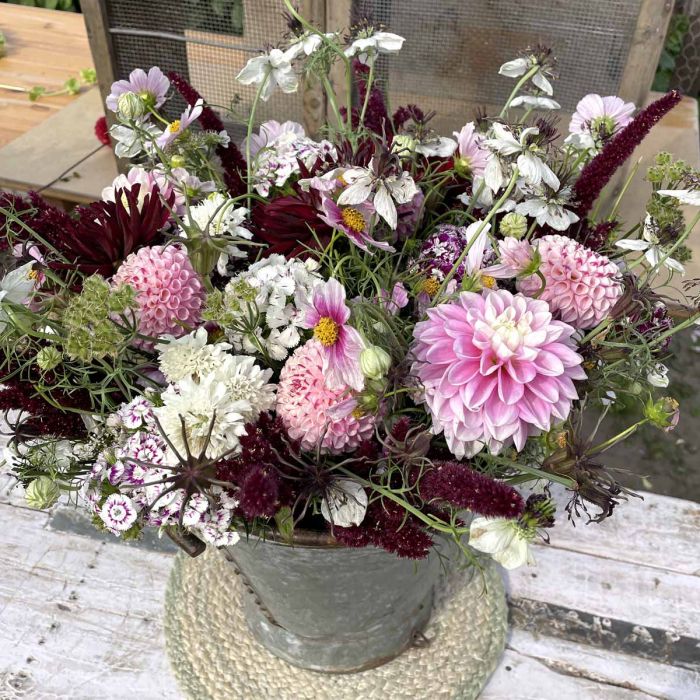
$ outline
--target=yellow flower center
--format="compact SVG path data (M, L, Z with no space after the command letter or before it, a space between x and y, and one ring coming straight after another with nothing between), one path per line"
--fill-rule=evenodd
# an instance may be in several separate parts
M422 291L432 298L437 294L440 288L440 282L434 277L425 280L422 284Z
M326 347L332 346L338 341L340 326L332 318L325 316L320 318L314 329L314 336Z
M168 129L171 133L174 133L180 130L181 122L179 119L175 120L169 124Z
M343 208L341 216L345 225L354 232L359 233L365 230L366 223L364 215L358 210L351 207Z
M365 413L363 409L358 406L352 412L351 416L357 420L359 420L365 416Z
M489 289L493 289L497 287L496 279L489 275L481 275L480 279L482 286Z
M343 174L341 174L336 177L337 182L343 187L347 187L348 183L345 178Z
M559 447L563 449L567 446L567 434L566 432L562 432L556 437L556 442Z
M27 274L27 278L36 281L39 279L39 274L37 270L31 269Z

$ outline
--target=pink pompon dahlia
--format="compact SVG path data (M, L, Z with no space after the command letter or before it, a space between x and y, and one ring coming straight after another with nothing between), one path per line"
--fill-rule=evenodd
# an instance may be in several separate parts
M200 321L200 310L205 297L204 288L184 249L177 245L145 247L129 255L112 279L112 285L128 284L135 290L139 307L139 333L153 337L169 334L179 337L185 334ZM151 347L150 341L143 346Z
M332 411L347 398L348 386L330 390L325 381L325 370L326 352L320 341L312 339L305 344L297 348L282 369L278 386L276 411L291 438L298 441L303 449L310 450L315 449L320 440L323 450L335 454L356 449L360 444L372 437L375 420L374 416L343 412Z
M547 235L535 241L541 259L539 273L544 277L545 285L542 290L542 278L537 275L530 275L519 280L517 284L518 290L529 296L537 295L539 299L548 302L553 313L579 330L592 328L605 319L622 293L621 275L618 267L606 257L565 236L559 235Z
M328 386L333 389L348 386L358 391L364 389L364 379L360 368L359 357L364 345L359 332L348 324L350 310L346 303L346 293L344 288L334 277L315 289L311 301L304 311L304 319L301 326L308 329L313 329L314 335L321 345L323 361L323 371Z
M411 373L423 384L425 403L432 418L434 434L443 432L450 451L459 459L472 456L486 446L493 454L512 442L519 451L523 448L528 437L550 430L556 420L565 420L577 395L573 380L584 379L586 375L581 367L582 357L575 351L574 328L560 321L554 320L546 302L501 290L485 290L482 294L464 292L453 302L442 304L428 310L428 319L417 324L414 330L414 362Z

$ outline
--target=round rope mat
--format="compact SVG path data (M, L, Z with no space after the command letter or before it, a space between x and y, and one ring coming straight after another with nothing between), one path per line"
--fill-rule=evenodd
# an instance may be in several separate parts
M324 674L292 666L272 655L252 638L244 619L241 597L246 594L239 579L220 554L210 549L196 560L179 553L171 574L165 599L165 619L166 647L176 679L186 695L193 700L353 700L368 698L470 700L476 698L496 666L504 647L507 624L507 612L503 584L499 573L491 563L486 564L483 575L462 571L450 572L436 597L433 615L424 633L430 643L426 646L410 648L395 659L374 669L351 674Z

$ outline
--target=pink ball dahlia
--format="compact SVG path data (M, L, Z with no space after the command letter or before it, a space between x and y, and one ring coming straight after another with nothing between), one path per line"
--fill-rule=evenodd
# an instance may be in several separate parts
M155 337L165 334L170 334L178 337L187 333L189 328L200 321L200 310L205 297L204 288L188 257L184 248L176 245L147 247L141 248L138 252L130 254L119 268L112 280L112 285L129 284L136 292L139 309L139 333Z
M411 373L423 384L425 402L432 418L434 434L444 433L450 451L458 458L473 456L486 445L493 454L512 442L519 451L523 448L528 437L550 429L555 421L567 419L572 402L578 398L573 380L585 378L581 356L575 351L574 328L560 321L554 320L546 302L501 290L486 290L481 294L465 291L453 302L442 304L428 310L428 319L417 324L414 331L414 362Z
M538 298L548 302L552 311L562 320L578 329L590 329L605 319L622 293L619 268L607 258L569 238L561 235L547 235L535 241L542 261L539 270L547 283ZM539 275L532 275L517 281L518 290L529 296L537 294L543 285Z
M370 415L358 417L352 413L342 416L332 416L332 410L347 398L347 388L329 389L326 385L323 371L324 349L319 341L313 339L296 349L281 371L277 394L277 413L283 422L291 438L299 441L303 449L314 450L323 435L322 448L326 451L336 454L354 449L372 436L375 419Z

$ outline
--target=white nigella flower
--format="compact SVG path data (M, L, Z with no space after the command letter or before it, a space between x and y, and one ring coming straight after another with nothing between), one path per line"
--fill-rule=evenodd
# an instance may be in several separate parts
M677 199L681 204L693 206L700 206L700 189L692 190L688 189L682 190L659 190L657 193L663 196L669 196Z
M650 266L655 267L663 260L663 265L672 271L684 274L685 270L682 264L671 257L667 257L660 243L658 235L658 226L652 216L648 215L646 216L641 239L624 239L616 242L616 246L628 250L643 251L646 259Z
M400 51L405 40L403 37L392 33L380 31L376 33L372 28L369 33L363 33L357 37L345 51L346 56L351 57L356 56L361 63L366 64L373 60L375 56L382 53L387 54L396 53Z
M564 207L569 203L570 188L555 191L543 186L541 186L532 190L533 196L515 206L515 212L535 218L540 226L547 225L558 231L564 231L572 224L578 221L579 217L573 212Z
M449 137L437 136L436 137L416 142L413 150L427 157L441 157L446 158L451 156L457 150L457 142Z
M594 138L588 133L570 133L563 142L567 145L570 146L579 151L589 151L591 155L595 155L598 151L598 146L597 146ZM581 163L581 168L585 163Z
M511 570L526 564L534 565L534 558L529 550L529 544L530 537L526 530L515 520L502 518L495 518L475 517L470 526L469 546L477 550L489 554L505 568Z
M280 89L285 93L292 93L296 91L298 86L298 78L291 65L290 58L285 52L275 48L267 54L251 58L237 76L237 80L245 85L260 85L264 83L260 96L263 101L267 101L273 92L275 85L279 85Z
M517 137L508 127L497 122L492 125L492 137L485 140L484 144L500 156L509 157L517 155L517 168L527 184L536 186L543 182L555 190L559 189L559 179L540 156L541 150L536 140L531 139L539 134L539 130L535 127L524 128ZM494 157L487 166L485 173L486 182L490 186L500 180L501 186L505 178L501 172L495 172L502 167Z
M341 193L336 202L340 205L355 205L368 201L372 202L378 215L382 217L392 229L396 229L397 223L397 213L396 204L404 204L410 202L418 191L416 184L408 172L402 171L399 175L377 176L373 168L373 160L367 168L357 167L346 170L343 175L343 180L349 184Z
M538 109L557 110L561 108L560 104L551 98L542 96L526 95L522 95L514 98L509 105L512 107L524 106L528 108Z
M289 46L286 50L285 53L289 60L293 60L302 54L309 56L317 50L323 42L323 37L319 34L312 32L305 32L305 33L292 39ZM332 33L324 33L325 38L332 41L336 39L336 34Z
M460 194L457 198L469 207L472 203L477 207L481 209L488 210L494 206L494 196L493 192L499 190L502 184L497 185L495 190L486 181L486 177L476 176L473 179L472 190L473 194L471 196L466 193ZM516 205L515 201L509 198L505 200L496 213L510 212L514 209ZM499 160L495 157L490 159L489 164L493 161ZM491 184L495 184L492 180Z
M657 363L652 370L647 373L647 381L653 386L659 388L665 388L669 386L670 381L668 375L668 369L663 363Z
M187 377L196 379L201 376L209 374L219 369L224 363L227 350L231 349L231 345L227 343L208 344L208 335L205 327L199 327L195 331L179 338L168 335L161 336L160 341L155 347L159 354L159 368L169 383L175 383Z
M499 68L499 74L513 78L521 77L531 70L539 62L535 56L529 56L512 60L505 63ZM535 73L531 79L534 85L546 94L551 96L553 92L551 84L545 75L542 68Z
M132 159L141 154L152 150L152 142L161 134L161 130L153 124L144 119L136 120L138 130L125 125L116 125L111 128L110 133L116 141L115 150L116 156L120 158Z
M30 262L7 273L0 281L0 333L6 326L8 318L7 312L3 307L3 303L11 303L20 305L25 303L35 286L36 279L32 271L34 263Z
M368 503L368 497L361 485L350 479L338 479L329 490L328 496L321 501L321 513L328 522L340 527L348 527L360 525L364 519Z

